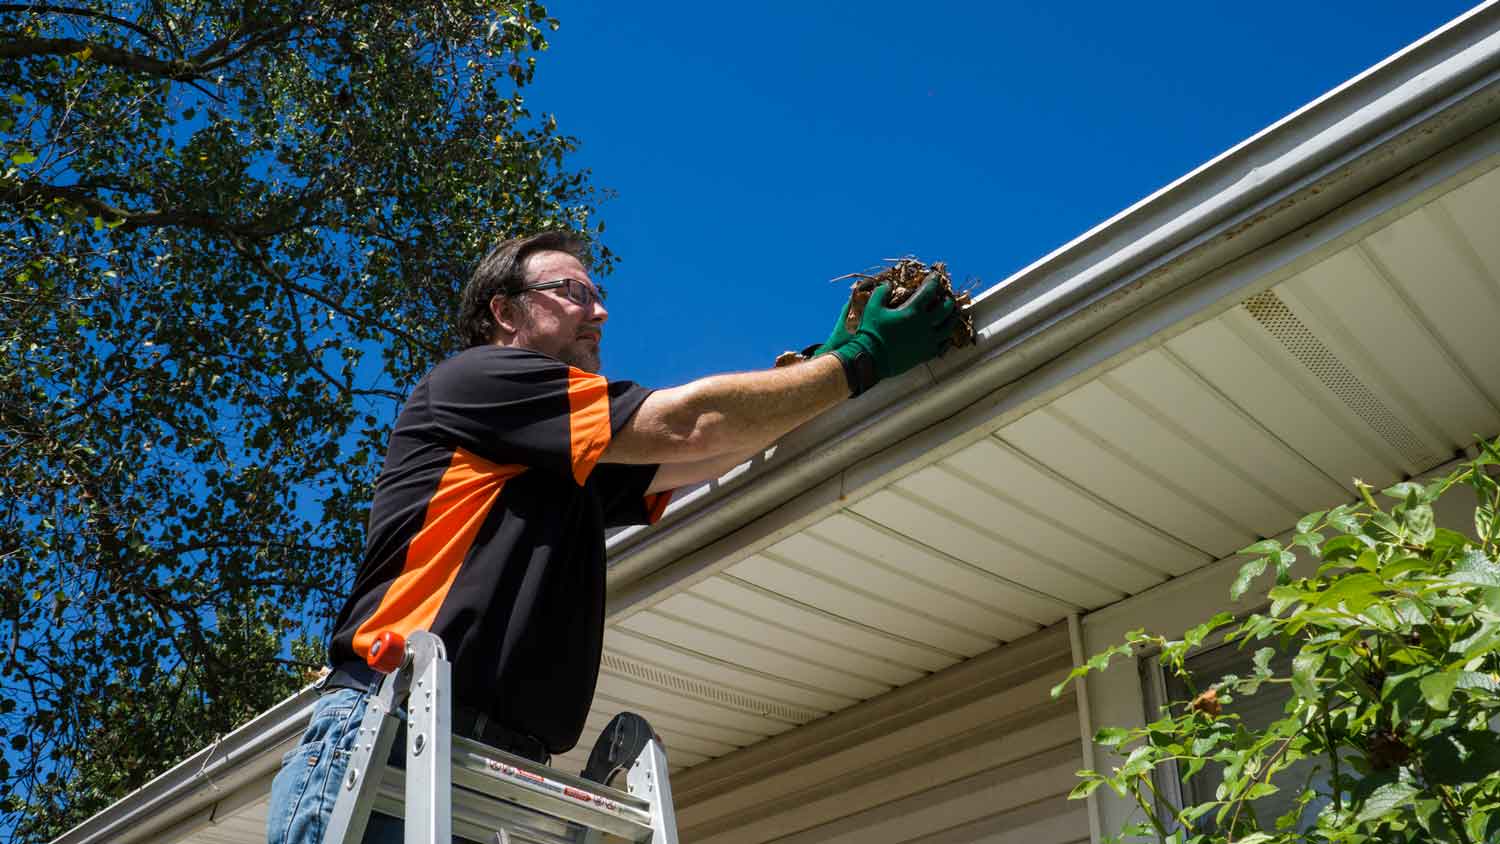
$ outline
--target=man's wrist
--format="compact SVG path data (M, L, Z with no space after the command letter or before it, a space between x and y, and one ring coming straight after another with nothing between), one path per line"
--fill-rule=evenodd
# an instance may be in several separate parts
M842 366L849 389L851 397L861 395L875 385L880 379L868 336L861 332L837 348L829 352L839 360Z

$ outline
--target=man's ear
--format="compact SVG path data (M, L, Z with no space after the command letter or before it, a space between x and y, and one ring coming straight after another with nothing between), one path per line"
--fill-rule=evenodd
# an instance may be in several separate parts
M489 308L496 325L502 341L514 338L520 326L524 316L521 312L518 304L512 296L496 295L489 300Z

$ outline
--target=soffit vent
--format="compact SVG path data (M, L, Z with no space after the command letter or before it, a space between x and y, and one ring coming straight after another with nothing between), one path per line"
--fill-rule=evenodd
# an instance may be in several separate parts
M1260 325L1333 394L1411 464L1425 467L1437 462L1423 442L1373 394L1371 390L1328 348L1274 292L1267 290L1245 301L1242 306Z
M605 653L602 658L602 670L615 673L668 692L727 707L746 713L799 725L812 721L828 713L771 700L681 675L610 653Z

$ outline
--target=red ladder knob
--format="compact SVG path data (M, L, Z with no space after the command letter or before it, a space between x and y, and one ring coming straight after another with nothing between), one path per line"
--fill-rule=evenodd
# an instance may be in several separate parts
M399 668L405 660L405 641L403 636L393 631L384 631L378 635L372 644L366 661L371 668L382 673L388 674Z

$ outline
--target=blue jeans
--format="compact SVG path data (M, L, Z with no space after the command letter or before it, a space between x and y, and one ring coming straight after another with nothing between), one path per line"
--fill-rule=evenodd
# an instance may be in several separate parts
M281 769L273 780L268 817L267 844L322 844L346 771L368 698L367 693L350 689L334 689L321 695L315 706L311 720L298 745L283 757ZM400 819L372 812L362 840L363 844L403 844L404 826ZM404 764L404 729L392 751L393 763ZM455 836L454 842L467 841Z

